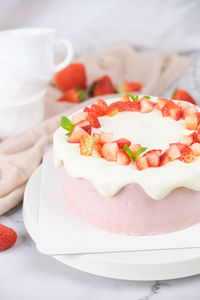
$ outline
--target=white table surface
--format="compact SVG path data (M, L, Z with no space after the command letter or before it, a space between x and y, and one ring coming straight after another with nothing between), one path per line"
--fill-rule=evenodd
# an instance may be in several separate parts
M121 300L147 300L151 299L172 300L199 300L200 280L200 275L187 278L167 281L139 282L115 280L99 277L79 271L60 263L54 259L38 252L34 243L25 228L22 218L21 205L0 218L0 222L17 230L18 238L15 246L0 253L0 300L47 300L60 300L64 299L71 300L108 300L112 299ZM165 27L162 13L156 19L163 27L163 34L158 29L157 36L148 37L153 32L150 25L155 22L147 22L148 26L140 28L148 38L144 39L144 46L141 42L141 33L135 38L135 21L136 16L140 20L148 19L149 14L148 9L142 11L142 18L138 17L139 9L146 8L144 1L135 1L133 5L138 6L135 10L129 6L132 1L117 1L80 1L48 0L42 1L11 0L7 1L1 1L0 6L1 15L0 22L0 29L7 29L16 27L37 26L56 27L59 36L64 36L71 39L75 47L75 54L81 54L87 51L97 50L112 45L127 43L140 46L144 48L166 50L166 45L168 46L167 50L179 50L179 43L162 43L162 35L166 41L173 33ZM188 76L184 76L181 80L168 90L165 96L170 96L175 87L184 87L193 92L193 96L198 99L199 95L191 81L191 72ZM165 24L172 24L173 14L178 21L189 4L196 6L199 1L184 1L183 9L179 10L167 7L167 11L170 17ZM194 21L197 34L199 32L200 22L196 23L200 10L196 9L190 21ZM156 10L159 0L155 1L152 10L156 15ZM181 1L169 1L175 8ZM160 46L157 42L157 38L161 35ZM117 25L117 35L113 24ZM148 48L147 41L152 44ZM106 27L109 29L106 37ZM196 44L199 48L199 38ZM100 21L96 22L98 16ZM132 26L128 26L130 21ZM181 43L180 48L184 48ZM176 18L178 12L179 18ZM156 25L157 29L161 27ZM149 32L146 31L149 26Z

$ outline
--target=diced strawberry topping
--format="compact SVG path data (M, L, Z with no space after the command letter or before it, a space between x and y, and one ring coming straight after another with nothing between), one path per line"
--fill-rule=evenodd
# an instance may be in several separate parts
M103 114L104 116L107 112L107 110L108 106L106 102L102 99L98 99L97 102L98 105L102 108Z
M76 124L73 125L76 126L78 125L79 126L89 134L91 135L92 128L88 120L85 120L81 121Z
M89 112L93 111L91 108L87 107L85 107L83 111L84 112Z
M81 139L81 136L86 135L88 135L88 133L79 126L76 126L70 135L68 135L68 137L67 142L72 143L79 143Z
M169 160L173 161L174 160L178 159L181 155L181 153L179 147L178 148L177 144L170 144L168 149L167 149L165 153L167 154Z
M101 148L102 155L106 160L111 161L116 161L117 159L117 155L118 147L117 143L105 143L107 144L103 144L102 149Z
M101 126L101 125L97 116L94 112L88 112L88 119L90 123L92 126L92 127L96 128L100 128Z
M124 94L126 95L121 96L120 101L123 102L131 102L130 98L128 94Z
M188 146L188 150L187 148L186 150L182 152L181 157L178 159L186 163L192 163L196 158L196 157L193 151Z
M191 148L193 152L196 156L200 156L200 144L199 143L195 143L191 145Z
M100 134L99 143L103 144L108 143L112 143L113 139L113 133L101 132Z
M162 150L151 150L149 151L145 154L145 155L147 159L148 165L151 167L159 167L160 163L160 156L162 152Z
M186 102L184 101L180 101L182 102L177 102L177 106L181 107L182 111L183 111L189 107L191 106Z
M91 108L95 113L97 116L103 116L104 114L104 112L101 106L97 104L93 104L92 103Z
M170 147L174 145L177 147L180 152L181 153L182 153L189 148L188 145L180 143L173 143L169 144L169 146Z
M157 107L160 111L162 109L169 100L164 98L158 98L157 101Z
M192 116L188 115L186 116L185 117L185 125L186 129L191 130L196 130L198 127L199 121L197 116L196 115Z
M115 102L118 108L119 112L128 111L139 111L140 107L139 102L134 102L130 101L132 102L125 101L127 102L117 101L119 102Z
M138 156L140 157L136 158L136 166L138 170L143 170L148 168L149 167L146 156Z
M160 165L158 166L162 166L166 164L170 161L170 159L167 152L165 151L160 157Z
M95 143L93 147L92 153L92 157L99 158L103 157L102 156L101 151L102 145L97 143Z
M181 119L182 115L182 108L178 106L177 106L173 108L171 108L170 113L171 118L177 121Z
M141 145L139 144L131 144L130 147L131 151L134 152L135 155L141 147Z
M149 113L149 112L153 111L154 108L156 104L149 100L145 98L141 98L139 102L140 106L140 112L143 113Z
M170 100L162 107L161 112L163 117L167 117L171 116L171 109L173 109L177 107L177 105L171 100Z
M107 110L106 115L111 117L112 116L113 116L119 112L117 104L115 103L116 102L112 103L108 106Z
M121 138L115 141L118 145L119 148L122 149L123 149L125 145L130 146L131 144L131 143L128 139L124 138Z
M185 135L180 137L179 142L183 144L185 144L189 146L193 143L193 134L189 134L191 135Z
M197 116L198 112L198 110L196 106L192 105L188 105L183 111L183 117L185 120L185 117L190 116Z
M122 165L129 165L131 161L130 157L129 157L123 149L119 149L117 152L117 164Z
M92 155L94 145L95 141L93 137L89 135L83 135L81 136L80 147L80 153L81 155L90 156Z
M80 112L76 113L72 115L72 120L70 121L74 124L77 124L79 122L87 119L88 115L88 113L86 112Z

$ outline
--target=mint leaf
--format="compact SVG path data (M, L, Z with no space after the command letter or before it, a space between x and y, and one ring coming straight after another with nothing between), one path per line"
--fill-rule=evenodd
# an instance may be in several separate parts
M67 135L71 133L74 129L74 125L72 123L67 117L63 116L62 115L60 122L61 127L68 131Z
M126 145L125 144L124 149L125 151L130 158L131 159L134 161L135 161L135 157L136 159L134 152Z
M139 99L137 94L136 96L130 94L126 94L135 102L138 102Z
M152 98L149 96L143 96L143 98L150 99Z
M147 148L145 147L141 147L137 152L135 155L136 158L141 154L147 150Z

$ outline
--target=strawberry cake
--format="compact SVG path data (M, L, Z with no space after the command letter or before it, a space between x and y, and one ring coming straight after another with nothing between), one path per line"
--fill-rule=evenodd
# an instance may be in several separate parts
M200 222L200 115L198 107L187 102L147 96L124 95L120 98L108 100L99 100L93 105L75 113L68 118L64 116L61 119L61 125L54 135L54 158L56 167L63 166L63 188L67 209L75 216L83 221L103 230L115 233L129 235L155 235L169 233L189 227Z

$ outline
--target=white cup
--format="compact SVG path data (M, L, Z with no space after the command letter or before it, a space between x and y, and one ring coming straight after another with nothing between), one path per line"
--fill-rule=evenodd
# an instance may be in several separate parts
M47 28L24 28L20 29L14 29L12 30L0 31L0 60L22 70L28 74L37 77L42 77L47 79L51 79L55 73L59 71L68 65L72 59L73 55L73 51L71 43L66 39L55 39L55 29ZM59 45L63 45L65 49L66 55L65 59L59 64L55 66L54 62L55 48Z

